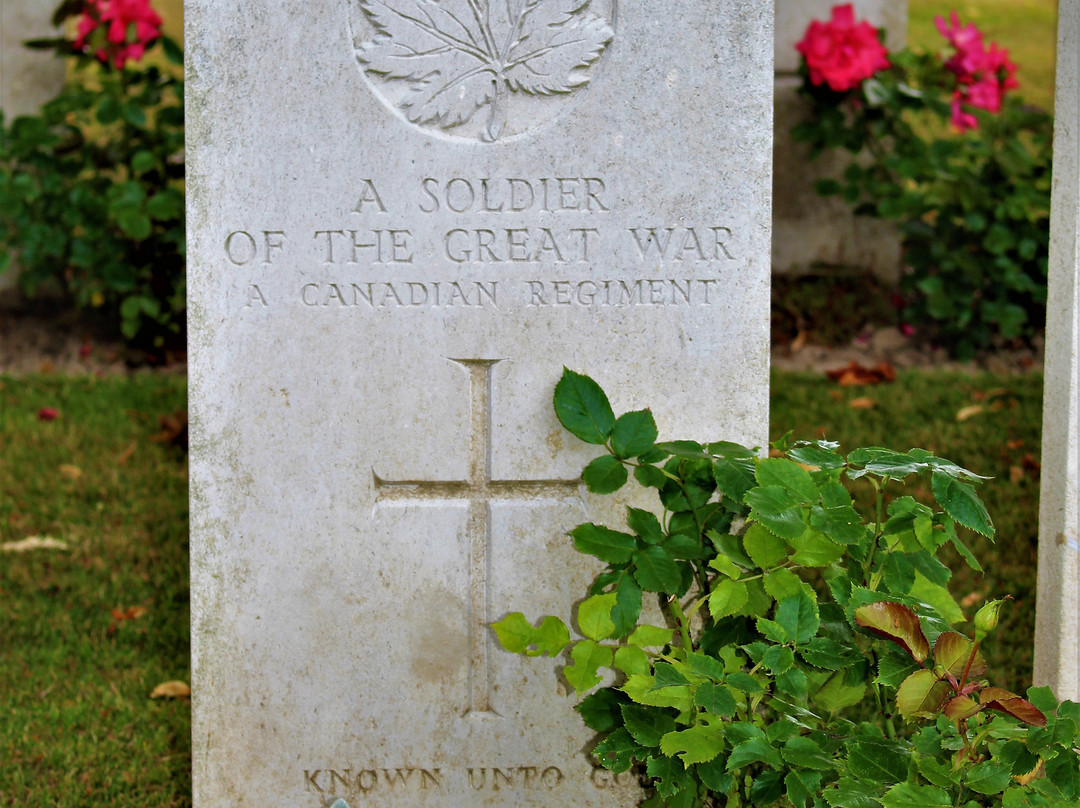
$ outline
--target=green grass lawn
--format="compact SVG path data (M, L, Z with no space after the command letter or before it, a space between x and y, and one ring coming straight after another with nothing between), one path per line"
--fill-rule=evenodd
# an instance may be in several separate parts
M1019 91L1028 102L1052 111L1055 76L1056 24L1057 0L956 0L952 3L941 0L909 0L909 45L936 53L946 45L934 24L934 18L939 15L948 18L950 10L957 10L963 23L973 22L985 33L987 41L995 41L1010 52L1012 61L1019 66L1017 77L1021 85Z
M150 700L150 693L159 683L189 678L186 465L184 453L149 440L160 428L157 416L185 408L185 382L178 378L136 376L129 379L0 378L0 543L40 536L64 541L71 549L0 554L0 745L0 806L178 806L190 804L189 706L186 701ZM40 408L56 408L61 416L53 421L38 420Z
M0 378L0 543L42 535L66 542L71 549L0 555L0 717L0 806L167 808L190 805L189 702L149 698L158 683L189 678L186 459L180 450L150 440L160 429L157 417L185 407L185 383L180 378L142 375L124 379ZM876 443L900 449L923 446L993 478L982 491L998 526L998 543L971 541L988 570L983 577L961 570L954 580L955 595L1012 593L1017 599L987 656L996 684L1022 690L1030 677L1038 480L1030 461L1039 457L1041 377L904 374L892 385L843 389L819 376L775 374L772 400L773 439L792 429L796 438L829 437L849 448ZM52 422L38 419L41 407L57 408L61 416ZM956 414L969 406L983 408L961 422ZM871 399L870 408L851 407L856 399Z

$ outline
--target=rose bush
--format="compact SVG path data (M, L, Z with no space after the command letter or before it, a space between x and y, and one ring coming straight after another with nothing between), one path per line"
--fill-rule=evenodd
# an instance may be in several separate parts
M75 78L37 114L0 122L0 272L17 261L20 287L31 297L43 289L59 290L73 305L99 313L118 326L123 336L137 347L160 357L161 348L182 346L185 304L184 138L182 54L177 44L161 33L161 19L146 0L66 0L55 13L56 24L77 17L77 36L26 43L75 61ZM174 68L162 68L143 59L147 48L159 48Z
M1053 120L1049 114L1025 105L1015 92L1017 68L1006 51L954 14L936 21L948 53L918 53L909 49L871 58L869 45L827 49L823 23L812 23L798 48L804 55L802 92L811 104L810 119L793 129L794 138L809 145L813 156L839 148L860 156L840 176L818 182L816 188L822 195L838 195L858 213L898 222L905 254L903 319L960 357L1013 340L1033 338L1044 324ZM851 20L847 5L832 10L844 29L860 30L857 40L865 44L873 27Z

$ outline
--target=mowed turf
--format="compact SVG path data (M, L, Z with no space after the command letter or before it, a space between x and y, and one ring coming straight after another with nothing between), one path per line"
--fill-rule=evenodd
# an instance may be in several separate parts
M186 462L184 451L150 439L161 431L158 416L185 409L185 384L182 378L138 376L124 379L0 378L0 544L35 538L64 542L69 548L0 553L0 799L0 806L110 806L140 808L190 805L190 726L187 700L151 700L150 693L163 681L189 681ZM50 421L38 418L43 407L55 410L59 417Z

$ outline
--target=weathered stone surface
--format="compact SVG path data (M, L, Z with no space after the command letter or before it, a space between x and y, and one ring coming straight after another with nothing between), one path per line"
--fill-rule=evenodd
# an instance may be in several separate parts
M564 533L584 519L620 519L621 510L584 495L575 478L592 453L560 429L551 409L551 394L564 364L596 377L621 411L652 405L663 436L724 437L761 445L767 438L768 308L771 164L772 19L751 3L593 0L584 6L541 0L512 37L494 2L407 0L249 4L233 0L195 0L187 4L194 771L195 805L378 806L607 806L634 803L635 784L592 769L584 752L590 739L549 661L525 660L499 651L485 624L509 612L569 614L590 576ZM406 54L423 80L389 79ZM393 9L425 12L423 27L393 14ZM477 29L472 9L491 18L491 32Z
M899 234L891 223L852 215L851 208L838 199L825 199L816 194L813 187L817 179L839 176L849 161L846 154L823 155L812 162L807 148L791 139L790 130L808 116L808 104L797 92L802 80L796 75L800 58L795 48L812 20L828 20L834 0L776 0L775 63L776 67L774 199L772 256L774 271L781 273L804 273L817 265L859 267L886 282L898 280L902 261ZM907 0L863 0L853 3L857 18L886 29L886 46L891 50L902 48L906 42Z
M1047 316L1036 638L1034 676L1037 683L1050 685L1059 697L1080 700L1080 483L1080 398L1080 178L1080 5L1064 2L1059 9L1058 73L1055 106L1056 121Z

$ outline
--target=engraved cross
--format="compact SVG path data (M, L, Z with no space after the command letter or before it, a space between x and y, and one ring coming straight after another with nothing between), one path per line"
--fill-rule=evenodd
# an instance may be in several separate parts
M428 501L466 502L468 507L465 533L469 548L469 582L468 631L470 644L469 673L469 705L465 716L499 715L490 704L491 673L489 624L491 620L488 582L490 573L491 501L533 501L565 498L579 495L580 480L494 480L491 473L492 441L491 375L493 366L501 360L485 359L450 359L468 371L470 383L470 436L467 477L464 481L429 481L387 480L373 472L377 504Z

